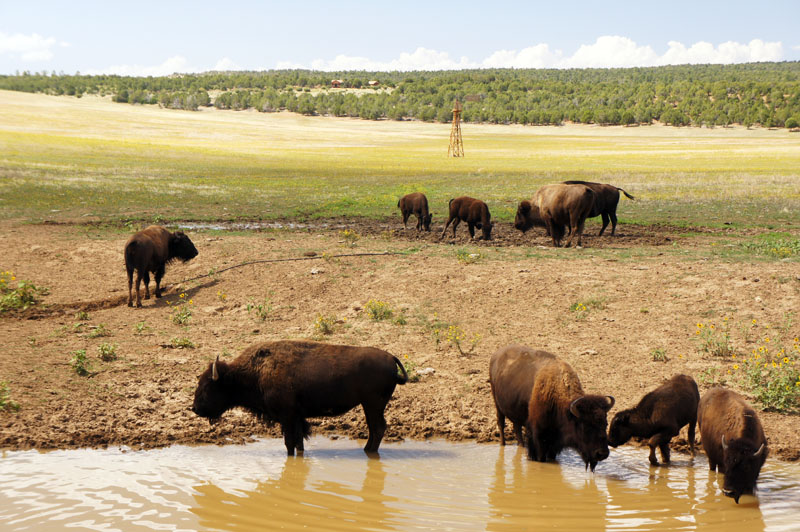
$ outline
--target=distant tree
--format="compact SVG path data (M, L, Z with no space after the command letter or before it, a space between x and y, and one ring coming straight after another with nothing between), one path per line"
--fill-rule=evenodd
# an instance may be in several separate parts
M785 122L785 127L790 129L794 129L800 127L800 118L796 117L789 117Z

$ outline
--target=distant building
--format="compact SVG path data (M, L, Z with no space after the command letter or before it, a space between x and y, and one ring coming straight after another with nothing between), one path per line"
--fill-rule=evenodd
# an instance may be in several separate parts
M367 83L371 87L376 87L380 86L380 82L376 80L371 80Z
M343 82L343 81L339 79L334 79L336 80L331 80L331 87L334 88L340 88Z

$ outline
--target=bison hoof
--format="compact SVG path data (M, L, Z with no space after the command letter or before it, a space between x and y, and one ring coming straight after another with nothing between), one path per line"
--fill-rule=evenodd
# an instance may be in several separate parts
M137 308L141 308L142 306L141 302L137 302L136 306Z
M133 307L133 303L132 301L128 301L127 306L129 307Z

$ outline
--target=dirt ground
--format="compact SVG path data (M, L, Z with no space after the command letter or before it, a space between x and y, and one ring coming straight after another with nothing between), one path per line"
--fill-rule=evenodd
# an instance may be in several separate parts
M619 226L617 237L585 236L583 250L552 250L541 230L522 235L499 223L492 242L469 243L464 226L455 240L404 230L396 219L383 222L338 221L311 228L228 233L188 231L200 254L193 262L168 266L165 281L169 289L164 298L146 300L142 309L128 308L122 249L130 233L86 224L28 224L17 221L0 221L0 269L49 289L41 307L0 317L0 381L7 381L11 398L22 406L17 413L0 412L0 448L8 450L70 448L115 445L148 448L174 444L243 442L256 435L278 435L277 427L265 427L244 411L230 411L214 426L190 412L196 378L217 354L229 360L251 343L272 339L313 338L332 343L375 346L388 350L422 374L419 381L398 387L387 411L387 440L433 438L499 440L488 380L488 359L496 349L514 342L557 353L576 369L587 392L614 395L617 409L633 406L644 393L679 372L694 376L703 392L709 387L708 368L718 366L720 379L737 389L731 362L700 352L695 325L731 319L734 345L750 348L735 331L784 324L787 313L800 309L800 273L796 262L741 262L688 258L665 250L711 247L713 236L681 237L673 227ZM798 416L761 412L773 458L800 460ZM365 439L366 425L359 409L340 417L313 420L314 433ZM373 321L364 309L369 299L387 303L394 312L391 320ZM85 350L91 374L80 377L69 362L78 350ZM332 318L333 334L322 335L314 324L319 316ZM117 360L101 361L98 348L105 343L115 345ZM351 228L362 236L351 248L341 235L342 227ZM175 324L173 317L181 306L192 312L187 325ZM301 259L281 262L266 262L220 271L248 260ZM396 254L334 258L335 254L400 252ZM672 447L686 450L685 428ZM447 335L460 334L462 354ZM797 337L800 327L794 324L783 334ZM575 303L585 303L587 311L570 310ZM668 360L653 360L660 349ZM180 284L184 280L211 273L218 273ZM587 254L586 250L600 248L603 254Z

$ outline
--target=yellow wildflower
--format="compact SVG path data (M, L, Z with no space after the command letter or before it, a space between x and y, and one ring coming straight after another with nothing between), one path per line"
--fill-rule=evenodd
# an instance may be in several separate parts
M734 364L733 367L734 370L738 370L739 369L739 365L738 364Z

